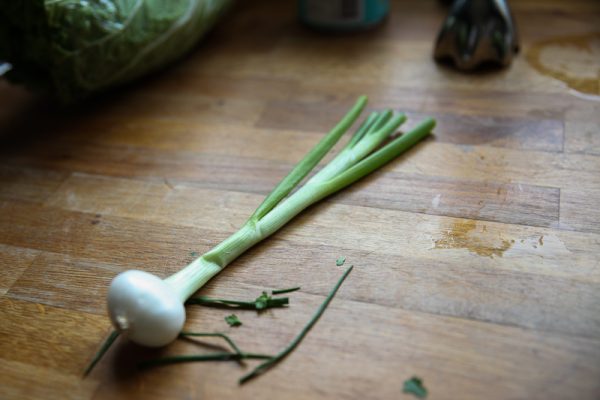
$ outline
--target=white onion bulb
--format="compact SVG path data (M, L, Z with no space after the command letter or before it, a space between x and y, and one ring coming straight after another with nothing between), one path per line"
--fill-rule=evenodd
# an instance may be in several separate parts
M130 270L117 275L112 281L108 291L108 310L113 326L130 340L143 346L156 347L165 346L174 340L182 330L185 320L185 308L175 290L160 278L149 273L137 270Z

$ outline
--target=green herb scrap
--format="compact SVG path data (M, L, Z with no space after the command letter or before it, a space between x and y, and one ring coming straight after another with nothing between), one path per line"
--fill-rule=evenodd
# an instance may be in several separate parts
M312 317L307 324L298 335L294 338L290 344L276 355L259 365L249 373L240 378L239 383L243 384L250 380L255 378L274 366L290 354L300 343L317 322L324 312L344 281L353 269L352 265L345 272Z
M243 324L235 314L230 314L232 315L227 316L224 318L227 323L230 326L235 327L240 326Z
M346 260L346 258L342 256L340 256L336 261L336 266L340 266L344 265L344 264Z
M413 377L405 381L403 387L403 392L405 393L412 394L418 398L424 398L428 395L427 389L423 386L423 382L421 378L414 376Z
M271 308L278 308L287 306L289 303L289 297L279 297L273 298L264 291L260 296L253 301L243 301L223 299L217 299L201 296L193 297L187 300L186 304L193 304L211 307L215 307L235 309L255 310L260 311Z
M292 287L294 288L279 289L275 289L271 291L272 295L276 295L293 292L301 289L301 287Z
M262 310L266 309L268 305L270 300L272 300L272 297L267 294L264 290L260 296L256 298L255 302L255 306L257 310Z

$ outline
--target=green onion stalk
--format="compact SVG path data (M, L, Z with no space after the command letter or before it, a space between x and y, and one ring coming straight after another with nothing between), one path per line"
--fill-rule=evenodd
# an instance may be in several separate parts
M212 249L193 261L183 269L164 280L154 275L138 270L125 271L114 278L109 288L108 297L109 316L114 327L132 341L144 346L157 347L167 345L178 337L185 322L185 303L187 299L244 252L261 241L272 235L307 207L348 186L386 164L417 143L431 132L436 122L430 118L425 119L409 131L400 136L391 138L406 118L404 114L386 110L371 113L359 126L355 133L337 156L293 193L292 192L357 120L366 106L367 96L361 96L355 104L339 122L292 170L273 190L239 230Z

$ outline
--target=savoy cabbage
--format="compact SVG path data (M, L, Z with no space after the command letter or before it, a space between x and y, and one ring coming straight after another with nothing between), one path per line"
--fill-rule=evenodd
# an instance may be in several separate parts
M204 33L211 27L233 0L20 0L5 1L0 10L0 61L9 62L13 67L5 74L11 81L25 84L30 87L53 92L66 102L87 96L92 93L129 81L157 69L181 56L192 48Z

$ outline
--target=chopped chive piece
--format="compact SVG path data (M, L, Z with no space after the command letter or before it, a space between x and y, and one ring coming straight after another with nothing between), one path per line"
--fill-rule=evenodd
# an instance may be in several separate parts
M95 366L100 360L117 338L119 336L119 332L113 330L110 334L106 339L84 372L84 376L87 376L92 370Z
M264 290L260 296L256 298L255 302L255 306L257 310L263 310L267 308L268 302L273 298L267 294Z
M231 314L231 315L225 317L224 319L230 327L237 327L242 325L242 323L239 319L235 314Z
M341 256L342 257L340 257L336 260L336 264L337 266L341 266L345 264L346 258Z
M270 359L259 365L254 370L240 378L239 383L242 384L262 374L282 360L294 350L299 344L310 330L316 323L323 313L348 275L352 270L354 266L350 266L345 272L328 295L306 326L302 330L286 348Z
M294 288L280 289L275 289L271 291L272 295L276 295L288 293L296 291L301 289L301 287L292 287Z
M289 297L273 298L267 295L265 291L263 294L253 301L244 301L221 299L208 298L203 296L193 297L187 300L186 304L193 304L214 307L228 308L232 309L263 310L270 308L286 307L289 303Z
M191 253L190 251L190 256L195 258L198 257L198 253L196 251L192 251Z
M182 337L220 337L224 339L233 349L237 354L242 354L241 350L238 347L232 339L231 339L226 335L222 333L202 333L188 332L182 331L179 336Z
M198 355L187 355L171 356L147 360L139 363L137 367L141 369L168 364L190 362L217 361L237 361L245 359L270 359L274 356L269 355L249 353L241 353L219 352L217 353L213 353Z
M271 359L273 355L268 355L242 352L232 339L222 333L204 333L188 332L182 331L179 336L182 337L221 337L231 346L235 353L227 352L220 352L198 355L187 355L163 357L144 361L138 364L138 368L142 369L155 366L176 363L191 362L214 361L239 361L245 359Z
M269 295L264 290L261 295L255 300L255 306L257 310L262 310L273 307L278 306L287 305L289 302L289 298L285 297L281 298L273 298Z
M423 380L418 377L414 376L410 379L404 381L403 390L404 393L412 394L418 398L425 398L428 394L427 390L423 385Z

